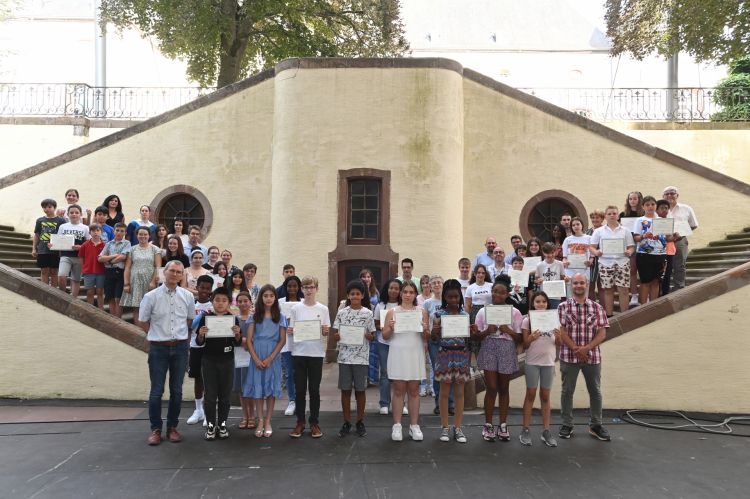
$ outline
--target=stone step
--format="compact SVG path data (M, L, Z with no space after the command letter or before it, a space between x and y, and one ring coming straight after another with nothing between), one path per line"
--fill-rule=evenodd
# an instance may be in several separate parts
M41 275L41 271L42 270L37 267L21 267L15 269L29 276L39 278Z
M31 235L27 234L19 233L14 231L0 230L0 239L5 241L10 240L20 240L24 241L27 240L31 240ZM8 241L11 242L13 241Z
M713 276L730 269L734 267L732 266L724 268L694 268L686 269L686 276L696 277L701 279Z
M26 259L33 259L31 252L29 248L18 249L14 250L7 250L0 247L0 262L4 262L5 259L19 259L17 258Z
M724 268L728 269L747 263L749 259L725 259L707 260L691 261L689 257L686 264L686 268L692 269L693 268Z
M726 235L726 239L731 240L735 240L739 239L746 240L750 240L750 233L746 232L742 231L744 232L735 233L731 233Z
M5 231L15 231L15 228L12 226L4 225L0 224L0 230Z
M711 261L724 259L733 260L735 259L740 260L750 261L750 250L746 251L728 252L719 251L711 253L705 252L697 253L691 252L688 257L688 263L692 261Z
M707 253L736 252L741 251L750 251L750 244L732 244L716 245L715 246L713 242L708 244L710 246L692 250L689 254L696 253L696 254Z
M10 267L18 269L23 268L32 268L36 266L36 260L30 257L28 258L7 258L0 260L4 264Z
M0 251L20 251L29 254L33 248L32 247L31 241L15 240L15 239L10 242L6 242L0 241Z
M717 241L713 241L709 242L708 246L713 248L720 247L729 247L727 246L735 247L739 246L750 247L750 237L743 239L729 239Z

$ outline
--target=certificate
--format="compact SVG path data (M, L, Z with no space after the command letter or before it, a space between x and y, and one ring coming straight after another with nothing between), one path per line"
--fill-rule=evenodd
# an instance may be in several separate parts
M651 228L651 233L655 235L670 235L674 233L674 218L653 218Z
M250 363L251 359L251 354L241 347L235 347L234 350L234 362L235 368L248 367Z
M508 325L512 324L512 311L513 307L510 305L487 305L485 308L485 317L487 325Z
M566 284L564 280L554 280L552 281L544 281L542 284L542 290L546 293L549 298L553 299L557 299L562 298L567 296L566 288Z
M300 303L299 301L293 302L289 302L285 301L280 303L281 312L284 316L288 318L291 317L291 309L296 305Z
M358 346L364 345L365 335L365 326L341 325L338 332L340 337L339 344Z
M539 256L535 257L523 257L524 263L523 270L529 272L535 271L538 264L542 262L542 257Z
M547 332L552 331L560 327L559 317L557 311L558 310L534 310L529 311L530 325L530 329L532 332L538 330L541 332Z
M234 333L231 328L235 325L235 317L232 315L225 315L221 316L205 316L205 324L208 329L206 336L208 338L234 337Z
M690 226L687 221L677 221L675 224L675 232L682 236L688 236L692 234L692 230Z
M72 248L75 243L75 236L71 234L50 234L50 245L52 250L59 251L72 251Z
M529 270L523 269L525 270L509 270L508 275L511 280L511 284L514 288L518 284L521 288L525 288L528 286L529 278Z
M165 281L165 277L164 273L165 267L159 267L157 268L158 276L158 282L159 284L163 284Z
M600 248L604 256L612 256L610 257L624 256L625 250L625 239L619 238L614 239L600 239Z
M388 310L386 309L381 309L379 315L380 315L379 320L380 318L380 324L381 330L383 327L385 322L386 316Z
M636 222L638 219L638 217L624 217L620 219L620 224L625 228L632 233L640 233L640 231L635 230L636 226Z
M588 257L586 254L570 253L566 257L569 264L567 268L576 269L586 269L586 262L588 261Z
M441 325L441 333L443 338L458 338L469 337L469 330L470 324L468 315L443 315L440 317Z
M321 337L321 320L301 320L299 321L295 321L293 325L293 337L295 342L314 341L319 341Z
M394 332L398 334L410 332L423 332L422 319L422 315L420 310L403 310L401 311L394 312L395 326Z

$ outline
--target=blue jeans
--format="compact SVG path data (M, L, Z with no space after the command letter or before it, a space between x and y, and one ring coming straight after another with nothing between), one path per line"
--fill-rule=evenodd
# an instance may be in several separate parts
M439 348L439 344L430 340L428 343L428 350L431 363L434 371L436 365L438 354ZM439 406L440 383L433 379L433 389L435 401L435 407ZM454 403L454 389L453 384L451 384L449 396L449 408L453 408L455 404Z
M283 352L281 355L282 368L284 371L288 398L290 402L295 400L296 396L294 372L294 361L291 352Z
M189 343L186 341L176 346L166 346L150 345L148 356L148 363L151 386L149 396L149 415L151 430L161 430L163 425L161 414L161 405L167 373L169 373L169 385L170 395L167 416L167 428L177 427L182 401L182 387L188 360Z
M387 372L387 364L389 348L389 345L377 342L377 346L378 358L380 366L380 376L379 383L380 399L379 403L380 407L389 407L391 402L391 392L390 381Z
M369 347L369 358L368 377L371 382L375 383L379 383L379 365L377 343L377 339L371 341Z

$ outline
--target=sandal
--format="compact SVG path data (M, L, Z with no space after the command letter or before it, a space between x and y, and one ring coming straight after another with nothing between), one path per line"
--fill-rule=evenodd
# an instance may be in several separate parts
M266 438L270 438L272 436L273 432L272 428L269 426L267 426L264 431L264 435L262 435Z
M247 424L246 428L249 429L254 429L258 426L259 418L253 418L247 420Z
M255 432L255 436L258 438L260 438L262 437L264 433L264 429L262 425L259 425Z
M249 424L249 421L246 419L242 419L238 425L238 428L241 429L247 429Z

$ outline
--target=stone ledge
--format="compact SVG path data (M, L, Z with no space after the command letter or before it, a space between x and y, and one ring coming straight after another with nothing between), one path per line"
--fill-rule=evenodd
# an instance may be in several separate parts
M38 280L0 263L0 286L36 302L45 307L55 311L103 333L119 341L144 352L148 352L149 345L144 332L139 328L100 310L79 299L75 298L57 289L43 284Z

